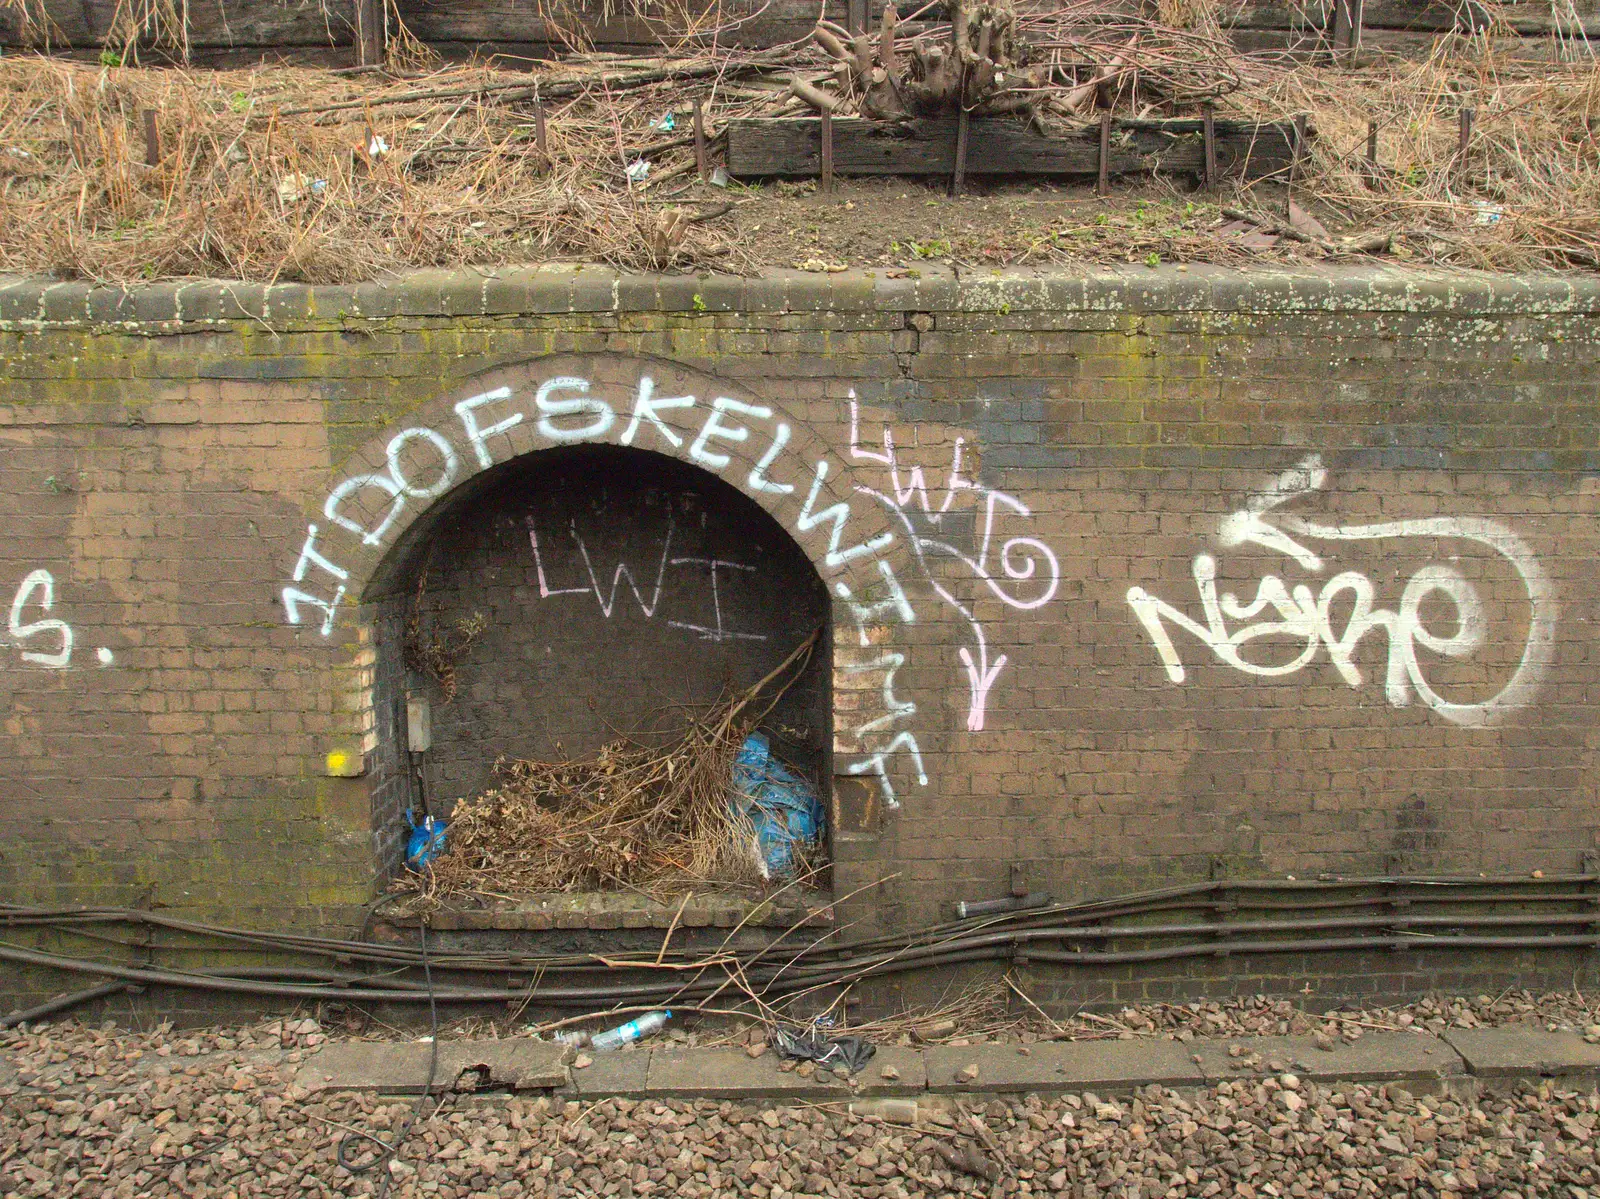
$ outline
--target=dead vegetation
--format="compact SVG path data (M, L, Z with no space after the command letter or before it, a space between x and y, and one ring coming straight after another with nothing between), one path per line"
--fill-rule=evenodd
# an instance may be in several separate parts
M453 701L458 689L456 665L487 628L487 618L475 611L470 617L459 618L441 628L437 621L425 616L423 603L431 566L431 554L428 562L419 573L418 582L406 615L402 645L403 659L407 669L432 678L439 686L446 704Z
M679 740L662 749L617 740L585 760L513 761L497 763L498 785L478 796L459 800L449 815L448 851L419 873L403 875L396 887L430 902L470 896L631 889L660 896L688 886L753 884L761 881L752 823L731 795L734 759L746 736L807 665L817 639L814 633L769 675L743 694L690 721Z
M1166 11L1153 17L1098 0L1076 0L1044 10L1020 10L1004 0L954 0L949 23L917 26L907 37L894 4L885 6L876 35L854 34L828 21L820 22L813 40L836 64L830 76L795 75L790 91L812 108L834 114L855 113L882 121L965 112L979 116L1018 115L1048 129L1053 121L1084 118L1096 107L1130 109L1213 101L1244 85L1231 45L1217 27L1213 9L1202 5L1174 18L1196 26L1168 24Z
M1268 76L1247 103L1257 112L1312 112L1318 131L1305 163L1302 191L1352 226L1394 231L1399 254L1417 259L1493 269L1565 266L1600 268L1600 70L1593 65L1529 70L1441 50L1423 62L1392 64L1381 71L1327 74L1303 70ZM1367 160L1369 127L1376 125L1376 163ZM1462 111L1471 111L1464 136Z
M829 111L887 117L956 111L1026 118L1053 132L1109 112L1128 117L1194 116L1207 104L1220 116L1282 120L1305 113L1310 133L1294 193L1335 234L1305 237L1270 232L1284 209L1281 181L1188 196L1193 180L1170 179L1170 191L1191 203L1179 228L1122 237L1115 198L1092 220L991 241L975 259L994 266L1013 262L1316 259L1387 250L1410 261L1507 269L1600 266L1600 71L1593 59L1556 65L1503 61L1485 36L1445 37L1430 60L1343 67L1232 54L1207 4L1133 7L1104 0L1072 0L1041 11L990 0L957 8L953 24L901 21L891 9L870 38L823 25L811 41L759 53L714 49L717 31L670 22L671 57L636 59L577 54L528 74L474 66L420 69L424 51L401 40L388 70L357 75L279 67L227 72L95 66L33 56L0 58L0 270L122 283L193 276L326 283L366 281L408 268L564 260L604 262L624 269L748 271L813 262L758 233L769 188L712 187L698 179L691 108L702 102L709 169L721 162L720 133L732 118ZM940 248L925 212L901 210L847 259L817 259L813 270L894 261L890 244ZM1268 235L1242 239L1214 204L1258 214ZM1366 161L1368 123L1376 124L1377 162ZM975 260L952 247L918 257ZM1461 111L1473 113L1463 145Z

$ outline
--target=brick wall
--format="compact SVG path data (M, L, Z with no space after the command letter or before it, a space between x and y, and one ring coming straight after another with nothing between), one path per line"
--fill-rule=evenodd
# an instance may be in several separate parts
M1573 871L1596 847L1596 517L1600 504L1600 287L1578 282L1368 272L1241 275L1203 269L1092 274L646 278L566 268L350 288L185 285L128 292L23 282L0 289L2 598L14 601L0 669L10 694L0 766L12 802L0 887L17 901L161 904L234 923L350 929L393 854L409 786L394 724L405 679L392 653L422 550L436 544L439 619L475 606L468 586L527 545L494 524L450 525L462 502L513 519L504 471L535 482L574 447L608 445L667 456L673 484L608 477L604 486L740 496L745 513L703 503L708 554L726 531L762 529L764 551L803 557L788 615L752 591L746 611L792 626L805 588L832 599L830 704L839 892L891 876L840 913L859 930L903 928L936 917L949 900L1004 895L1016 862L1034 886L1074 899L1215 874ZM461 750L539 633L513 633L499 614L529 603L526 558L496 592L494 625L458 713L440 720L453 787L469 788L490 747ZM562 656L559 696L540 683L517 701L566 714L528 743L593 735L586 698L617 699L616 679ZM698 690L760 663L725 642L691 681L653 649L637 659ZM593 502L578 476L556 504Z

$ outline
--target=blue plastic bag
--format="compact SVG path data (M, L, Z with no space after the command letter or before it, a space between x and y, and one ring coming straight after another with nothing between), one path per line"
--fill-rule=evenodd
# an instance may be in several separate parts
M411 830L406 847L405 860L408 867L419 871L445 852L447 824L443 819L429 815L418 825L411 809L407 809L405 815Z
M748 816L755 828L756 854L768 878L793 873L797 848L817 844L825 830L825 815L813 787L771 755L768 737L756 731L748 736L736 756L733 770L734 806Z

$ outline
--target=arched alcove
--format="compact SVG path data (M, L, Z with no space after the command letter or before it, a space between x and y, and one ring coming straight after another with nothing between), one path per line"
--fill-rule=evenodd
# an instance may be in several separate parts
M553 759L585 756L620 736L661 744L682 732L686 719L762 679L816 629L822 642L803 673L761 723L776 752L827 794L831 716L828 592L808 557L770 513L717 475L662 454L608 445L579 445L526 453L475 476L414 522L376 570L365 597L375 608L373 819L386 873L398 868L404 810L425 795L433 813L447 814L456 799L483 791L499 758ZM429 700L433 745L420 763L409 755L405 714L407 696Z

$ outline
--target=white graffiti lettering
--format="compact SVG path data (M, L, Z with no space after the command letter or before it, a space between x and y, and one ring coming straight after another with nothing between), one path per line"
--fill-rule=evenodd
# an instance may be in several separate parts
M505 432L519 424L523 419L523 412L516 412L486 427L481 427L478 422L477 413L479 409L489 404L510 398L510 388L504 386L470 397L455 404L454 409L463 424L465 434L475 453L481 468L488 469L493 463L487 444L489 438Z
M459 468L459 459L455 450L448 440L432 429L414 428L404 430L390 441L386 450L390 478L395 482L405 496L416 499L430 500L443 494L453 483ZM407 479L401 468L399 457L407 442L414 440L426 441L438 451L441 461L439 477L427 487L418 487Z
M335 524L361 537L365 545L380 545L387 533L406 506L406 496L399 484L386 475L365 474L346 479L331 491L324 505L324 515ZM341 512L340 508L348 498L369 487L375 487L386 492L390 498L389 509L377 526L371 529Z
M698 436L689 449L690 459L719 472L731 462L730 455L707 448L714 438L741 444L751 435L749 428L742 425L730 425L720 420L721 414L736 413L752 417L759 420L770 420L773 411L768 407L748 405L725 397L715 399Z
M920 576L968 622L972 642L958 651L968 690L967 729L982 731L990 692L1008 661L1004 653L990 657L986 629L929 568L930 551L958 562L1007 608L1024 611L1047 605L1059 587L1059 562L1044 541L1009 526L1032 515L1025 502L964 476L964 440L955 440L941 498L931 496L926 472L918 465L903 467L890 429L882 428L882 452L861 446L859 402L850 393L851 459L888 468L882 487L853 484L852 490L885 505L903 529ZM769 406L716 397L695 434L666 422L665 414L695 408L696 395L658 396L653 378L641 374L619 442L631 447L646 425L672 451L688 446L685 457L718 475L733 466L731 447L766 437L766 447L743 480L750 493L791 498L786 520L799 538L826 534L820 565L832 572L862 558L872 558L883 581L859 597L841 580L832 586L855 622L862 648L875 644L890 624L915 624L916 611L885 553L898 539L895 531L881 529L857 542L848 537L854 513L849 498L824 499L823 489L836 468L828 458L802 459L788 452L794 432ZM387 473L362 473L341 480L329 491L322 509L330 524L373 548L388 542L409 505L431 502L457 483L463 452L483 470L495 464L493 441L528 418L510 387L502 385L454 403L464 450L438 429L404 429L388 443ZM587 585L551 586L538 530L528 525L541 600L562 595L592 594L608 619L624 579L647 619L657 616L667 567L704 569L711 585L711 620L666 622L711 639L753 637L725 627L721 588L729 573L754 569L723 558L670 558L670 538L663 545L651 587L641 587L627 564L617 564L605 594L587 542L571 530L588 576ZM853 729L858 759L846 769L879 777L891 804L890 761L903 755L919 785L927 785L921 749L907 722L916 714L916 704L893 695L891 663L881 656L862 671L887 670L877 715L864 713ZM555 445L603 438L615 427L618 410L581 376L558 376L542 381L531 396L537 434ZM317 526L311 524L282 599L289 624L299 625L315 610L323 637L332 634L350 575L336 550L320 546ZM971 552L929 532L958 507L982 521ZM408 445L424 442L437 454L437 472L411 478L401 464ZM336 584L331 596L302 588L313 566ZM809 468L810 487L800 486Z
M893 541L893 533L886 532L848 549L841 549L840 544L845 526L852 512L847 501L840 500L819 512L814 511L820 490L829 472L829 463L824 459L817 462L812 486L796 522L796 528L802 532L809 532L825 522L832 522L825 560L830 567L837 567L856 558L875 553Z
M325 614L320 629L321 635L327 637L333 629L338 608L347 590L341 584L330 599L312 595L293 587L284 587L281 596L290 625L301 624L300 606L307 605L319 609Z
M717 571L725 569L755 573L756 566L712 558L708 559L686 557L673 559L672 565L701 565L708 569L710 580L714 614L714 625L710 627L686 622L668 621L671 627L700 633L703 639L715 641L730 640L743 640L764 641L769 639L766 635L731 631L724 628Z
M791 437L791 427L786 423L780 422L776 427L772 443L747 477L747 484L753 491L779 495L791 494L795 491L794 485L776 482L767 477L767 473Z
M615 422L615 412L604 399L589 394L590 382L580 377L557 377L544 381L536 391L535 404L541 415L536 427L541 434L553 441L563 443L589 440L603 436ZM573 427L563 427L554 423L557 417L587 416L591 418L590 423ZM551 398L556 391L572 391L581 393L575 397L564 399Z
M915 623L915 614L891 565L880 558L877 563L880 573L884 578L887 595L883 600L871 603L860 603L856 601L850 588L844 582L836 583L836 594L848 603L860 631L862 646L868 645L867 627L878 623L878 618L892 616L901 623L910 624Z
M659 412L693 407L697 399L692 395L669 397L654 397L654 380L648 376L641 376L636 394L636 400L629 423L618 440L623 446L631 446L643 420L649 421L661 438L674 448L682 446L683 438L660 419Z
M669 522L657 570L655 582L650 601L646 603L627 564L619 561L613 574L609 596L602 596L600 587L587 546L573 525L571 534L578 547L590 580L592 590L605 617L610 619L615 603L618 587L625 576L638 606L647 618L653 617L659 604L674 526ZM538 572L542 581L543 570L541 565ZM530 520L530 540L532 540L532 525Z
M963 438L953 444L943 499L935 509L929 498L924 470L920 465L909 468L906 485L901 483L901 466L890 428L882 429L882 453L861 447L858 400L851 392L851 457L889 467L888 492L857 484L857 491L871 496L899 519L930 588L968 623L973 642L958 651L968 683L968 731L984 729L989 694L1008 658L1002 653L990 662L987 633L970 606L960 601L927 565L926 554L933 553L959 561L1007 607L1027 611L1047 605L1059 589L1060 567L1054 552L1039 538L1020 535L1000 538L995 552L997 522L1008 516L1032 517L1029 507L1014 497L962 477ZM983 521L977 555L967 555L953 544L919 530L907 502L917 497L921 522L938 528L962 492L976 496ZM1034 582L1033 592L1007 587L993 573L996 562L1003 577L1015 584Z
M36 592L40 593L37 602L43 613L51 612L55 602L55 586L53 576L46 569L35 569L23 579L14 596L10 609L8 627L10 635L18 644L30 642L35 638L58 637L59 641L53 649L22 649L21 656L23 661L55 669L63 669L69 667L74 641L73 631L68 623L58 618L46 618L24 623L22 615Z
M1192 569L1204 618L1202 622L1135 585L1126 598L1152 642L1170 682L1183 683L1186 671L1167 626L1187 631L1227 666L1257 677L1285 676L1304 670L1323 648L1344 683L1357 688L1364 679L1352 656L1366 634L1382 629L1389 641L1384 694L1393 707L1407 706L1414 697L1450 722L1469 727L1489 727L1531 701L1553 656L1557 609L1552 584L1525 542L1502 524L1478 517L1433 517L1359 525L1328 524L1276 510L1291 499L1320 489L1328 478L1319 456L1310 455L1221 522L1219 541L1229 547L1252 543L1289 557L1312 574L1325 570L1325 557L1299 540L1341 542L1420 537L1459 540L1483 545L1505 559L1520 577L1531 610L1521 661L1495 695L1474 703L1451 702L1429 683L1417 647L1453 659L1468 658L1485 644L1489 632L1487 610L1476 588L1455 564L1426 563L1407 580L1396 609L1375 608L1375 584L1360 572L1344 571L1327 580L1317 594L1306 583L1290 587L1273 574L1262 578L1250 603L1217 589L1217 563L1208 553L1196 556ZM1299 649L1286 661L1260 661L1243 652L1252 643L1268 639L1287 640ZM1433 596L1447 603L1454 631L1443 635L1425 624L1421 608ZM1335 613L1347 594L1351 609L1342 629L1335 628Z
M589 579L588 585L570 588L551 588L545 572L544 553L540 546L536 523L530 516L526 520L541 600L559 595L586 594L595 596L603 617L609 620L613 613L619 588L625 579L642 614L648 619L654 618L660 605L668 567L703 566L709 578L713 624L705 625L685 620L666 620L668 626L699 634L705 640L768 640L766 635L735 631L724 627L719 571L733 570L754 573L756 566L715 558L671 557L671 547L676 528L669 519L648 600L638 584L633 571L626 562L618 562L612 575L609 592L604 591L586 542L573 522L568 528Z

